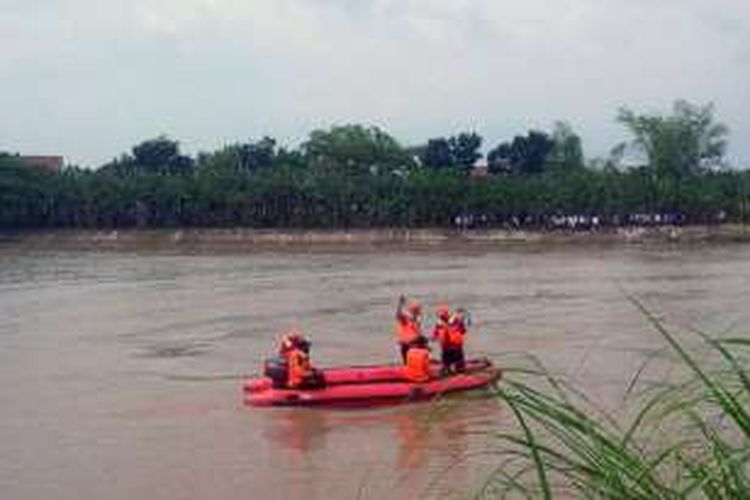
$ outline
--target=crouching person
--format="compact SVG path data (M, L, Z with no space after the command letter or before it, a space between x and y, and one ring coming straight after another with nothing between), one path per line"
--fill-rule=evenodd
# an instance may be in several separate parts
M429 381L431 377L430 366L430 353L427 339L420 335L413 343L406 354L406 364L404 368L404 376L407 381L417 383L421 383Z
M298 330L291 330L284 335L279 344L278 355L265 361L264 374L271 379L273 388L278 389L290 388L303 389L324 387L325 383L322 372L313 368L309 362L310 343Z

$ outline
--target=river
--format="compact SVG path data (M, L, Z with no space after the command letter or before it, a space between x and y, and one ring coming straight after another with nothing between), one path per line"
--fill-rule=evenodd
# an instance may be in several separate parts
M632 294L675 328L747 332L750 321L747 305L750 280L750 245L570 246L528 245L493 247L334 249L239 251L183 250L61 251L10 243L0 245L0 499L106 499L359 498L366 499L461 498L476 491L496 463L488 431L509 425L510 417L500 404L479 394L424 404L367 410L257 409L242 407L241 375L256 371L282 331L296 325L313 340L313 362L319 366L396 360L391 317L400 292L419 298L430 311L441 298L470 309L473 321L467 348L469 354L490 356L498 363L510 362L515 353L532 353L607 408L617 408L629 379L648 352L663 344L625 295Z

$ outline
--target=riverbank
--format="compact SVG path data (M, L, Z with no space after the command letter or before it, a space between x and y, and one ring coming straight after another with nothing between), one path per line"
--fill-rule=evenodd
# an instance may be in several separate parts
M722 242L750 242L750 230L745 225L725 224L725 225L630 227L596 231L545 231L488 229L452 230L430 229L277 230L242 228L226 229L83 230L8 231L0 233L0 244L22 244L37 248L74 249L128 249L133 248L180 249L223 248L236 250L275 247L289 247L394 246L423 247L465 245L489 246L554 244L597 245Z

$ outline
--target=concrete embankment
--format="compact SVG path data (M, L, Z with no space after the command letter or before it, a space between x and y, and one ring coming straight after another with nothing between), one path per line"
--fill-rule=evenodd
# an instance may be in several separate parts
M491 246L535 244L632 244L669 243L732 242L750 242L750 231L746 225L727 225L697 226L628 227L591 232L539 231L490 229L486 230L399 229L347 230L276 230L240 228L232 229L82 230L18 231L0 233L0 243L11 243L27 245L36 248L61 249L126 249L136 248L173 249L208 248L246 250L280 247L293 248L351 246L394 246L425 247L467 245Z

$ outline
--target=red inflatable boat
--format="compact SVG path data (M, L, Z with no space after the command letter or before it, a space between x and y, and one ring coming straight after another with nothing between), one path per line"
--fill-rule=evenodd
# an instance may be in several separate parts
M243 387L246 404L254 406L326 405L335 406L367 406L429 399L441 394L478 388L489 384L499 379L502 372L485 359L467 360L465 372L446 376L439 376L440 368L439 363L432 363L433 379L424 383L414 383L403 380L403 365L388 365L341 367L323 369L326 387L320 389L300 390L281 388L273 388L271 380L267 377L247 378Z

